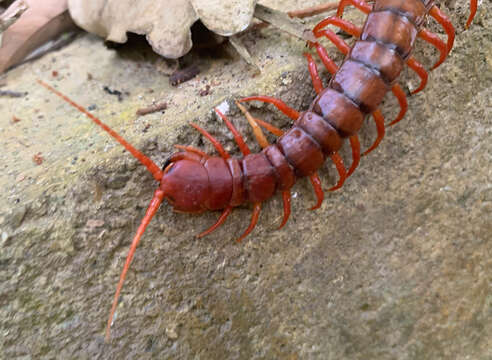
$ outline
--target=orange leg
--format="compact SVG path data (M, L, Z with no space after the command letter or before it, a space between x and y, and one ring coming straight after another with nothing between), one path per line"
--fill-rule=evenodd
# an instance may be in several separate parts
M351 35L358 38L361 33L361 29L353 24L347 21L337 17L328 17L320 22L314 27L313 32L316 37L320 37L319 32L328 25L332 25L336 26L345 31Z
M193 123L189 124L193 127L209 140L212 143L223 159L227 159L231 157L230 156L226 150L223 147L218 140L205 130Z
M398 115L388 126L391 126L399 122L404 116L408 108L408 104L405 93L399 84L395 84L394 86L393 84L392 91L394 95L395 95L399 102L400 108L400 112Z
M323 85L317 69L317 66L312 57L309 53L304 53L303 55L305 56L308 62L308 67L311 78L313 85L314 88L317 94L321 93L323 89Z
M469 17L465 26L466 29L468 29L476 14L477 10L477 0L470 0L470 13Z
M322 189L321 182L319 175L315 171L309 178L314 189L317 199L317 203L309 210L314 210L320 208L324 199L324 193Z
M372 113L374 120L376 124L378 135L376 139L369 149L367 149L362 155L365 156L376 148L382 140L384 136L385 133L384 118L380 110L376 110L376 111Z
M362 0L341 0L338 7L336 16L338 17L342 17L344 10L344 8L348 5L352 5L366 14L367 14L371 11L372 7L364 1Z
M338 67L335 63L329 56L326 50L323 46L318 43L311 44L316 47L316 50L318 55L322 61L325 67L328 71L332 75L336 73L338 69Z
M424 67L423 67L421 63L417 62L414 57L411 57L407 59L407 64L413 71L417 73L421 80L420 86L415 90L411 92L411 94L415 94L419 92L424 89L427 83L428 79L428 74Z
M448 52L447 45L435 34L434 34L426 29L422 29L419 33L419 37L426 41L430 43L438 49L440 53L440 57L438 61L433 65L432 70L436 68L443 63L448 54Z
M259 95L257 96L251 96L240 99L241 102L246 101L260 101L273 104L279 110L294 121L298 119L299 117L299 112L292 108L288 106L282 101L273 97L267 96Z
M431 9L429 13L431 17L433 17L445 30L447 34L447 52L449 53L453 47L455 35L455 30L452 24L449 19L438 7L434 5Z
M255 118L255 119L258 124L259 125L264 128L271 133L279 137L283 135L284 133L284 131L277 127L276 127L273 125L258 118Z
M219 115L231 132L232 133L237 145L244 156L245 156L251 153L251 152L248 146L245 142L242 136L229 120L219 109L215 108L215 112Z
M257 119L252 116L246 109L246 108L237 101L236 100L236 104L243 114L244 114L253 130L253 132L257 141L263 149L269 146L269 143L259 125L258 124Z
M191 146L188 146L176 144L174 147L180 150L197 154L205 158L207 158L210 156L201 150Z
M230 206L225 209L219 218L216 223L209 228L198 235L196 236L199 238L203 237L209 234L214 231L223 224L232 211L233 207Z
M357 135L351 135L349 139L351 145L352 151L352 157L353 159L352 164L350 168L347 173L347 177L349 177L355 170L359 164L361 155L360 154L360 143Z
M340 178L337 184L328 190L329 191L333 191L338 189L342 187L347 177L347 173L342 159L338 152L336 152L330 156L336 167L339 174Z
M261 203L255 203L254 205L253 212L250 224L243 234L237 239L237 242L240 242L253 230L257 223L261 209Z
M285 225L288 220L291 213L291 197L290 190L286 190L282 192L284 215L282 222L278 229L280 229Z

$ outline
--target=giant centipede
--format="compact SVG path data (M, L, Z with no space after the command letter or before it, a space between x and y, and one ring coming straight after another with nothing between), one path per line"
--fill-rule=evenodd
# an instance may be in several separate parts
M357 135L366 116L371 114L374 119L378 134L373 144L362 155L368 154L378 146L385 133L384 117L378 108L387 92L392 91L400 105L400 114L388 125L393 125L402 119L408 107L405 93L396 82L405 64L417 73L422 83L413 93L417 93L425 87L428 75L423 66L411 55L417 36L439 49L440 57L433 69L444 61L452 48L455 35L453 25L432 0L377 0L371 5L362 0L341 0L335 17L325 18L313 28L314 38L328 38L346 57L339 68L321 44L314 42L307 44L314 49L331 76L328 86L324 88L315 61L309 53L305 53L312 82L317 95L307 110L299 112L278 99L266 96L249 96L236 103L248 120L262 149L260 153L252 153L239 132L219 109L214 110L231 131L243 157L232 157L215 137L194 123L190 124L211 142L221 156L212 156L195 147L175 145L180 151L172 154L161 168L86 109L41 80L40 84L82 112L109 134L145 166L159 184L131 244L117 287L106 328L106 339L109 340L112 321L127 272L142 235L164 199L177 211L190 213L223 210L217 222L197 236L202 237L209 234L223 224L234 208L245 203L253 203L253 211L250 224L237 241L244 239L256 226L261 210L261 204L278 192L282 194L284 215L280 227L285 225L290 215L291 189L298 178L309 177L318 201L311 209L318 209L325 198L317 171L329 156L334 163L340 179L329 191L339 189L356 168L361 158L360 143ZM293 120L293 127L285 131L252 116L241 103L254 100L269 103ZM363 27L359 28L341 18L346 5L352 5L368 15ZM422 26L429 15L442 25L448 35L446 43ZM347 137L352 149L352 163L348 171L338 153ZM352 48L327 25L336 26L357 38ZM468 29L477 11L477 0L470 0L470 14L466 24ZM279 138L271 145L262 132L261 126Z

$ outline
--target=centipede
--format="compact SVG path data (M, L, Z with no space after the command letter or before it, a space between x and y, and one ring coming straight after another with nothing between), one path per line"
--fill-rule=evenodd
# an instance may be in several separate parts
M195 147L187 145L175 145L178 150L160 167L85 108L45 82L38 80L41 85L83 113L118 142L145 167L159 184L132 241L115 293L105 331L106 342L110 340L110 332L119 297L129 268L143 234L163 201L167 201L176 211L190 213L222 210L216 223L196 236L204 237L220 227L235 208L246 203L252 204L253 210L249 225L237 240L241 241L253 231L259 219L262 203L280 192L283 202L283 217L280 228L286 224L291 214L291 190L298 179L306 177L310 180L317 200L311 210L319 209L325 197L318 171L329 157L334 164L340 179L329 191L339 190L358 167L361 157L377 148L385 134L385 119L379 107L385 95L391 91L398 100L400 112L387 126L395 125L403 118L408 108L405 92L397 82L405 64L419 76L420 84L411 94L418 93L424 89L428 80L428 72L411 54L418 37L438 48L440 56L433 69L443 63L453 47L456 32L449 19L432 0L376 0L370 4L362 0L340 0L336 16L325 18L311 30L316 39L328 39L346 56L339 67L330 57L325 47L319 42L309 42L308 46L314 50L331 77L325 88L315 61L309 51L303 54L307 60L309 72L316 96L306 111L298 112L279 99L262 95L249 96L236 101L237 106L245 115L262 150L254 154L231 121L216 107L215 112L232 134L241 154L238 158L231 156L217 139L204 129L193 123L195 129L212 143L220 156L210 155ZM257 101L271 104L293 121L292 127L285 131L251 115L243 103ZM358 134L367 115L373 117L377 131L377 138L369 148L362 154ZM361 28L341 18L346 7L352 5L367 15L365 22ZM447 35L447 42L424 27L427 18L432 18L443 27ZM347 170L339 152L347 138L351 147L352 163ZM327 26L336 26L356 38L352 47ZM470 0L470 12L465 28L470 26L477 12L477 0ZM268 141L261 129L265 129L277 137L273 144Z

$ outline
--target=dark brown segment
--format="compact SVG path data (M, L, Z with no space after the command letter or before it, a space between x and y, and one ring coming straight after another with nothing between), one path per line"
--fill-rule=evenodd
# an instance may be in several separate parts
M228 165L224 159L216 157L211 157L205 162L204 166L207 171L209 179L209 192L207 201L204 203L208 210L214 210L223 209L229 205L232 194L232 177Z
M329 155L339 150L343 144L340 136L334 127L331 126L323 117L312 112L309 111L302 114L300 118L295 123L295 125L301 128L318 142L322 149L325 155Z
M322 93L320 93L313 103L310 110L320 115L336 129L339 131L340 136L347 137L358 132L363 122L363 114L357 105L346 96L339 92L330 88L326 88Z
M244 157L242 161L242 166L244 177L244 182L247 193L248 201L255 203L262 202L271 197L272 197L276 189L276 176L272 166L263 153L258 153L256 154L250 154Z
M398 77L404 66L404 60L395 52L397 51L379 43L363 41L357 41L351 51L349 57L354 60L361 62L379 71L384 80L388 83L394 82Z
M426 5L420 0L379 0L375 2L373 8L373 12L377 12L387 10L392 10L402 14L408 18L411 21L418 26L424 21L427 12ZM432 3L432 1L425 1L428 3Z
M278 146L289 162L294 168L297 176L301 177L310 175L320 168L324 161L324 155L319 145L312 137L299 127L295 126L278 139Z
M339 70L331 80L330 85L335 90L342 92L359 105L360 109L367 114L375 111L380 104L389 88L389 87L375 71L360 63L348 59L344 62Z
M383 12L370 13L368 16L361 35L360 40L377 40L395 48L400 55L405 59L409 56L417 35L418 33L417 29L407 18L389 11L381 11Z
M296 181L296 179L293 168L290 166L285 157L282 153L278 148L276 144L269 146L262 151L265 155L272 165L277 175L277 179L278 187L280 191L284 191L289 189L293 186Z
M227 161L232 178L232 193L229 205L234 207L238 206L244 202L246 195L243 182L243 173L240 164L239 160L235 158L228 158Z

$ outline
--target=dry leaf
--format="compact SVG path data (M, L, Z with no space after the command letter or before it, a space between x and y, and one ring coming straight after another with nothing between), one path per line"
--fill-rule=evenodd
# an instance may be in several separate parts
M67 10L67 0L44 0L40 1L32 0L25 0L29 8L22 14L20 18L3 33L2 42L0 49L0 73L12 66L18 63L31 52L38 47L73 26L73 22L71 20ZM20 1L16 1L10 7L17 6Z
M4 31L11 25L26 11L28 7L27 3L24 0L20 0L15 2L5 11L0 15L0 33Z
M250 24L252 17L256 0L113 0L68 0L70 14L78 26L89 32L94 33L108 40L120 43L127 42L127 31L145 36L155 52L167 58L179 58L188 52L192 45L190 28L194 22L200 19L208 29L218 34L229 36L243 30Z

